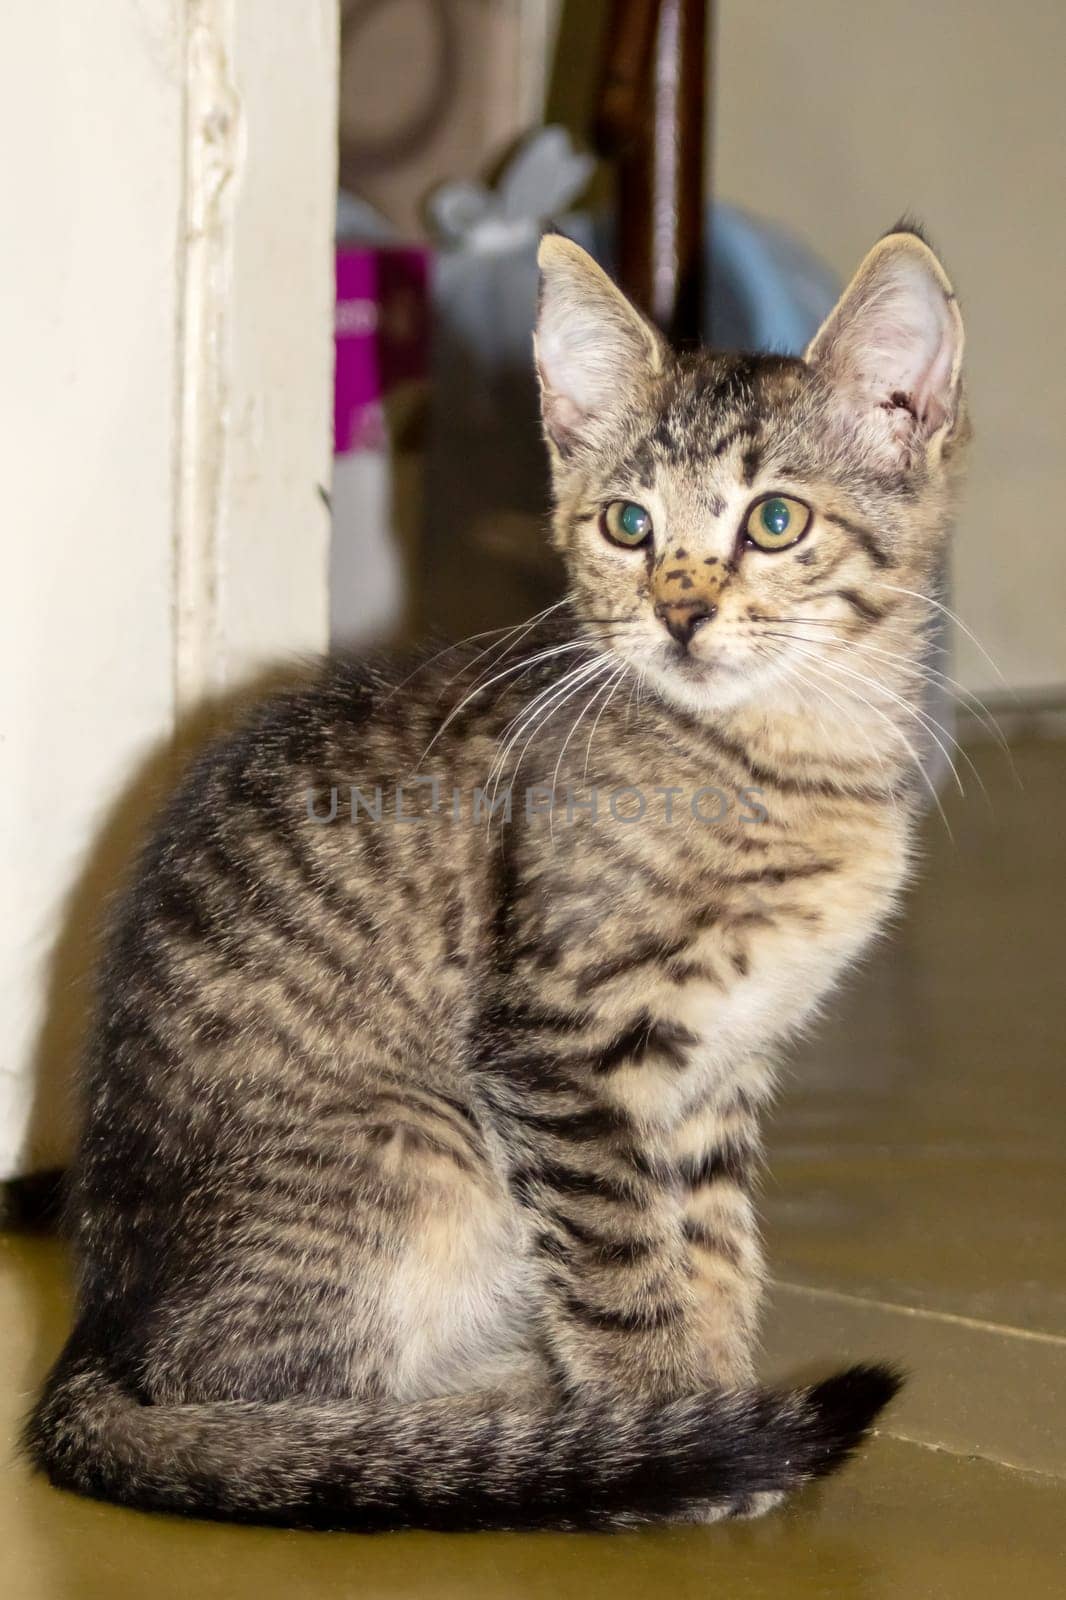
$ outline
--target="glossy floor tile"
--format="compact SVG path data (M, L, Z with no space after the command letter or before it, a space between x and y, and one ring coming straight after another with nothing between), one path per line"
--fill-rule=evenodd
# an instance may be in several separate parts
M1061 906L1066 899L1066 743L1030 741L1014 749L1021 788L992 747L970 749L990 796L987 807L971 774L969 800L944 798L954 844L934 817L926 830L927 860L898 929L876 952L824 1028L791 1061L773 1122L765 1207L774 1279L765 1333L767 1374L809 1373L854 1357L892 1357L910 1371L910 1382L866 1452L842 1474L761 1523L611 1536L386 1536L307 1535L191 1523L121 1511L56 1493L13 1460L10 1445L34 1384L64 1333L68 1300L64 1251L51 1238L0 1237L0 1592L11 1600L103 1600L107 1597L294 1600L617 1600L719 1596L731 1600L1041 1600L1066 1596L1066 1253L1063 1248L1066 1126L1066 994Z
M1034 742L1014 746L1012 763L992 744L969 748L976 774L959 762L967 797L944 793L947 826L934 812L926 821L923 863L896 934L874 952L826 1026L789 1064L772 1127L765 1207L774 1273L795 1281L1050 1333L1066 1335L1066 937L1062 907L1066 896L1066 742Z

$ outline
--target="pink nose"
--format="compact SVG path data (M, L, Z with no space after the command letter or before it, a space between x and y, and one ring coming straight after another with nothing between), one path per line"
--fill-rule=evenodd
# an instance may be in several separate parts
M717 606L708 600L695 599L686 601L657 602L655 612L669 633L680 644L686 648L697 629L717 615Z

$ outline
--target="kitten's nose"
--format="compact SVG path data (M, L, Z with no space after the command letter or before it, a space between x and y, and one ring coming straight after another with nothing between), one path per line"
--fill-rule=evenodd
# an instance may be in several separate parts
M715 617L718 607L710 601L694 599L687 601L658 602L655 607L656 614L672 637L683 646L687 646L697 629Z

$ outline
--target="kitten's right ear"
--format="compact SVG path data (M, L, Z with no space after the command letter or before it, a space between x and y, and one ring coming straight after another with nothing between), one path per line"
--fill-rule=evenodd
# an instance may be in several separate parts
M538 252L540 291L534 347L541 388L544 427L551 442L564 457L601 421L618 414L664 367L668 350L660 335L628 301L586 251L559 233L543 237Z

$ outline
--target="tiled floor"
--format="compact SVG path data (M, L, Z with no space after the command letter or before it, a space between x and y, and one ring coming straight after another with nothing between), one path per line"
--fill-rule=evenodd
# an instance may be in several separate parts
M1066 1595L1066 1072L1066 942L1061 909L1066 898L1066 743L1029 741L1014 749L1021 788L992 746L970 750L989 792L946 803L955 842L931 819L926 867L900 928L875 954L833 1019L792 1063L774 1122L765 1204L775 1285L765 1341L768 1373L821 1369L845 1357L888 1356L913 1374L877 1440L844 1474L758 1524L597 1537L303 1535L187 1523L120 1511L59 1494L12 1464L0 1489L0 1591L11 1600L121 1597L405 1600L579 1600L847 1597L851 1600L1039 1600ZM66 1291L62 1250L52 1239L0 1238L0 1425L8 1437L65 1325Z

